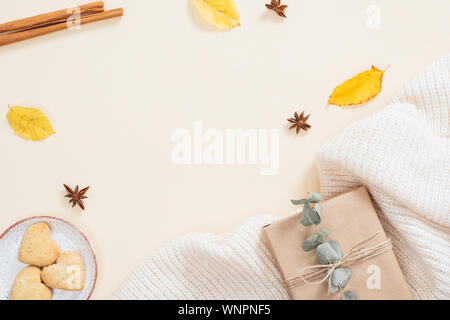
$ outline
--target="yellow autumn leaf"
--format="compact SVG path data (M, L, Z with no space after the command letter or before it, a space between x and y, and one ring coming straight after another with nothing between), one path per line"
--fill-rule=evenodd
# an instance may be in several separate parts
M207 22L216 27L223 30L229 30L237 26L240 26L239 20L240 18L237 9L232 0L193 0L201 15Z
M355 105L363 103L375 97L381 90L384 71L378 69L372 66L371 70L367 70L346 81L337 87L335 89L331 95L328 102L329 104L333 104L339 106Z
M16 134L27 140L37 141L42 140L55 133L54 132L51 125L49 121L46 117L43 112L38 109L32 108L27 108L18 106L9 107L10 109L7 114L7 119L11 127Z

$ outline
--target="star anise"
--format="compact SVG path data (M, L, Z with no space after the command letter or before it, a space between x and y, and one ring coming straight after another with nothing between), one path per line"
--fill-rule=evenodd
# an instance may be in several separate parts
M84 204L82 200L87 198L88 197L84 194L88 191L89 187L79 190L78 184L75 189L76 190L72 190L71 188L64 184L65 189L69 193L64 197L70 198L69 203L70 205L71 203L73 208L77 204L82 208L80 209L85 210L85 208Z
M297 112L295 112L294 117L295 118L290 118L286 120L289 122L294 124L292 125L291 125L289 129L292 129L296 128L296 131L297 135L300 131L301 130L307 131L312 127L307 123L306 123L310 115L305 116L303 111L299 116Z
M271 4L266 4L265 6L269 9L274 11L280 16L284 18L286 18L284 11L288 6L286 5L281 5L281 0L271 0Z

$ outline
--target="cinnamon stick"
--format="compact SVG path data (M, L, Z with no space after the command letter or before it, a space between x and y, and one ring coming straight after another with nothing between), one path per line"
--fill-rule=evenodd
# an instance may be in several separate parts
M22 31L4 34L0 35L0 46L1 46L21 41L37 37L43 35L66 29L72 26L66 22L69 20L64 20L64 21L51 25ZM119 17L123 15L123 10L124 9L120 8L83 16L80 17L80 24L86 24L94 22L112 18Z
M31 17L0 24L0 33L13 32L21 30L29 29L53 23L53 22L65 20L71 16L78 13L81 15L103 12L104 10L104 5L103 1L97 1L76 7L79 11L74 8L65 9L43 14L38 15Z

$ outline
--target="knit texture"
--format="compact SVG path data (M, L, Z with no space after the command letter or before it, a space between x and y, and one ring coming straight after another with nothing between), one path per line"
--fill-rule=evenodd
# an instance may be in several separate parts
M373 116L357 122L317 151L317 161L322 195L327 198L363 184L369 189L378 214L388 236L392 239L394 251L414 297L418 299L450 299L450 55L435 63L401 89L388 107ZM256 216L225 236L203 233L188 235L165 246L148 257L130 276L114 295L112 299L288 299L288 295L281 285L279 274L275 268L270 253L260 239L261 227L278 219L274 216Z
M228 235L224 236L207 233L198 233L185 236L163 247L155 252L142 263L130 276L115 294L112 299L246 299L250 300L259 299L288 299L288 296L280 281L280 277L274 265L270 252L260 239L261 229L264 225L270 224L279 217L262 215L254 217L238 227Z

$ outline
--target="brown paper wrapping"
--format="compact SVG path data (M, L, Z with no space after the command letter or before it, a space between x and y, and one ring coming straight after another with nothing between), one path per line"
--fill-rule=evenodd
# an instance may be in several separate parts
M321 203L321 211L322 221L319 227L327 229L330 233L327 239L339 242L343 256L361 240L377 232L380 233L361 246L368 247L381 243L387 239L373 206L368 192L365 187L360 187L349 192L337 196ZM350 266L352 273L351 279L344 290L354 290L359 300L388 300L411 299L411 295L397 261L393 252L389 251L365 261L356 263ZM306 227L300 223L300 214L296 214L264 227L262 234L264 240L272 253L276 265L283 279L288 279L298 276L303 267L318 264L314 250L306 253L301 246L303 240L317 231L314 225ZM328 294L328 283L326 282L317 285L311 284L304 284L287 290L290 296L294 300L317 300L340 299L340 293ZM367 285L368 281L373 284L374 269L380 271L380 290Z

